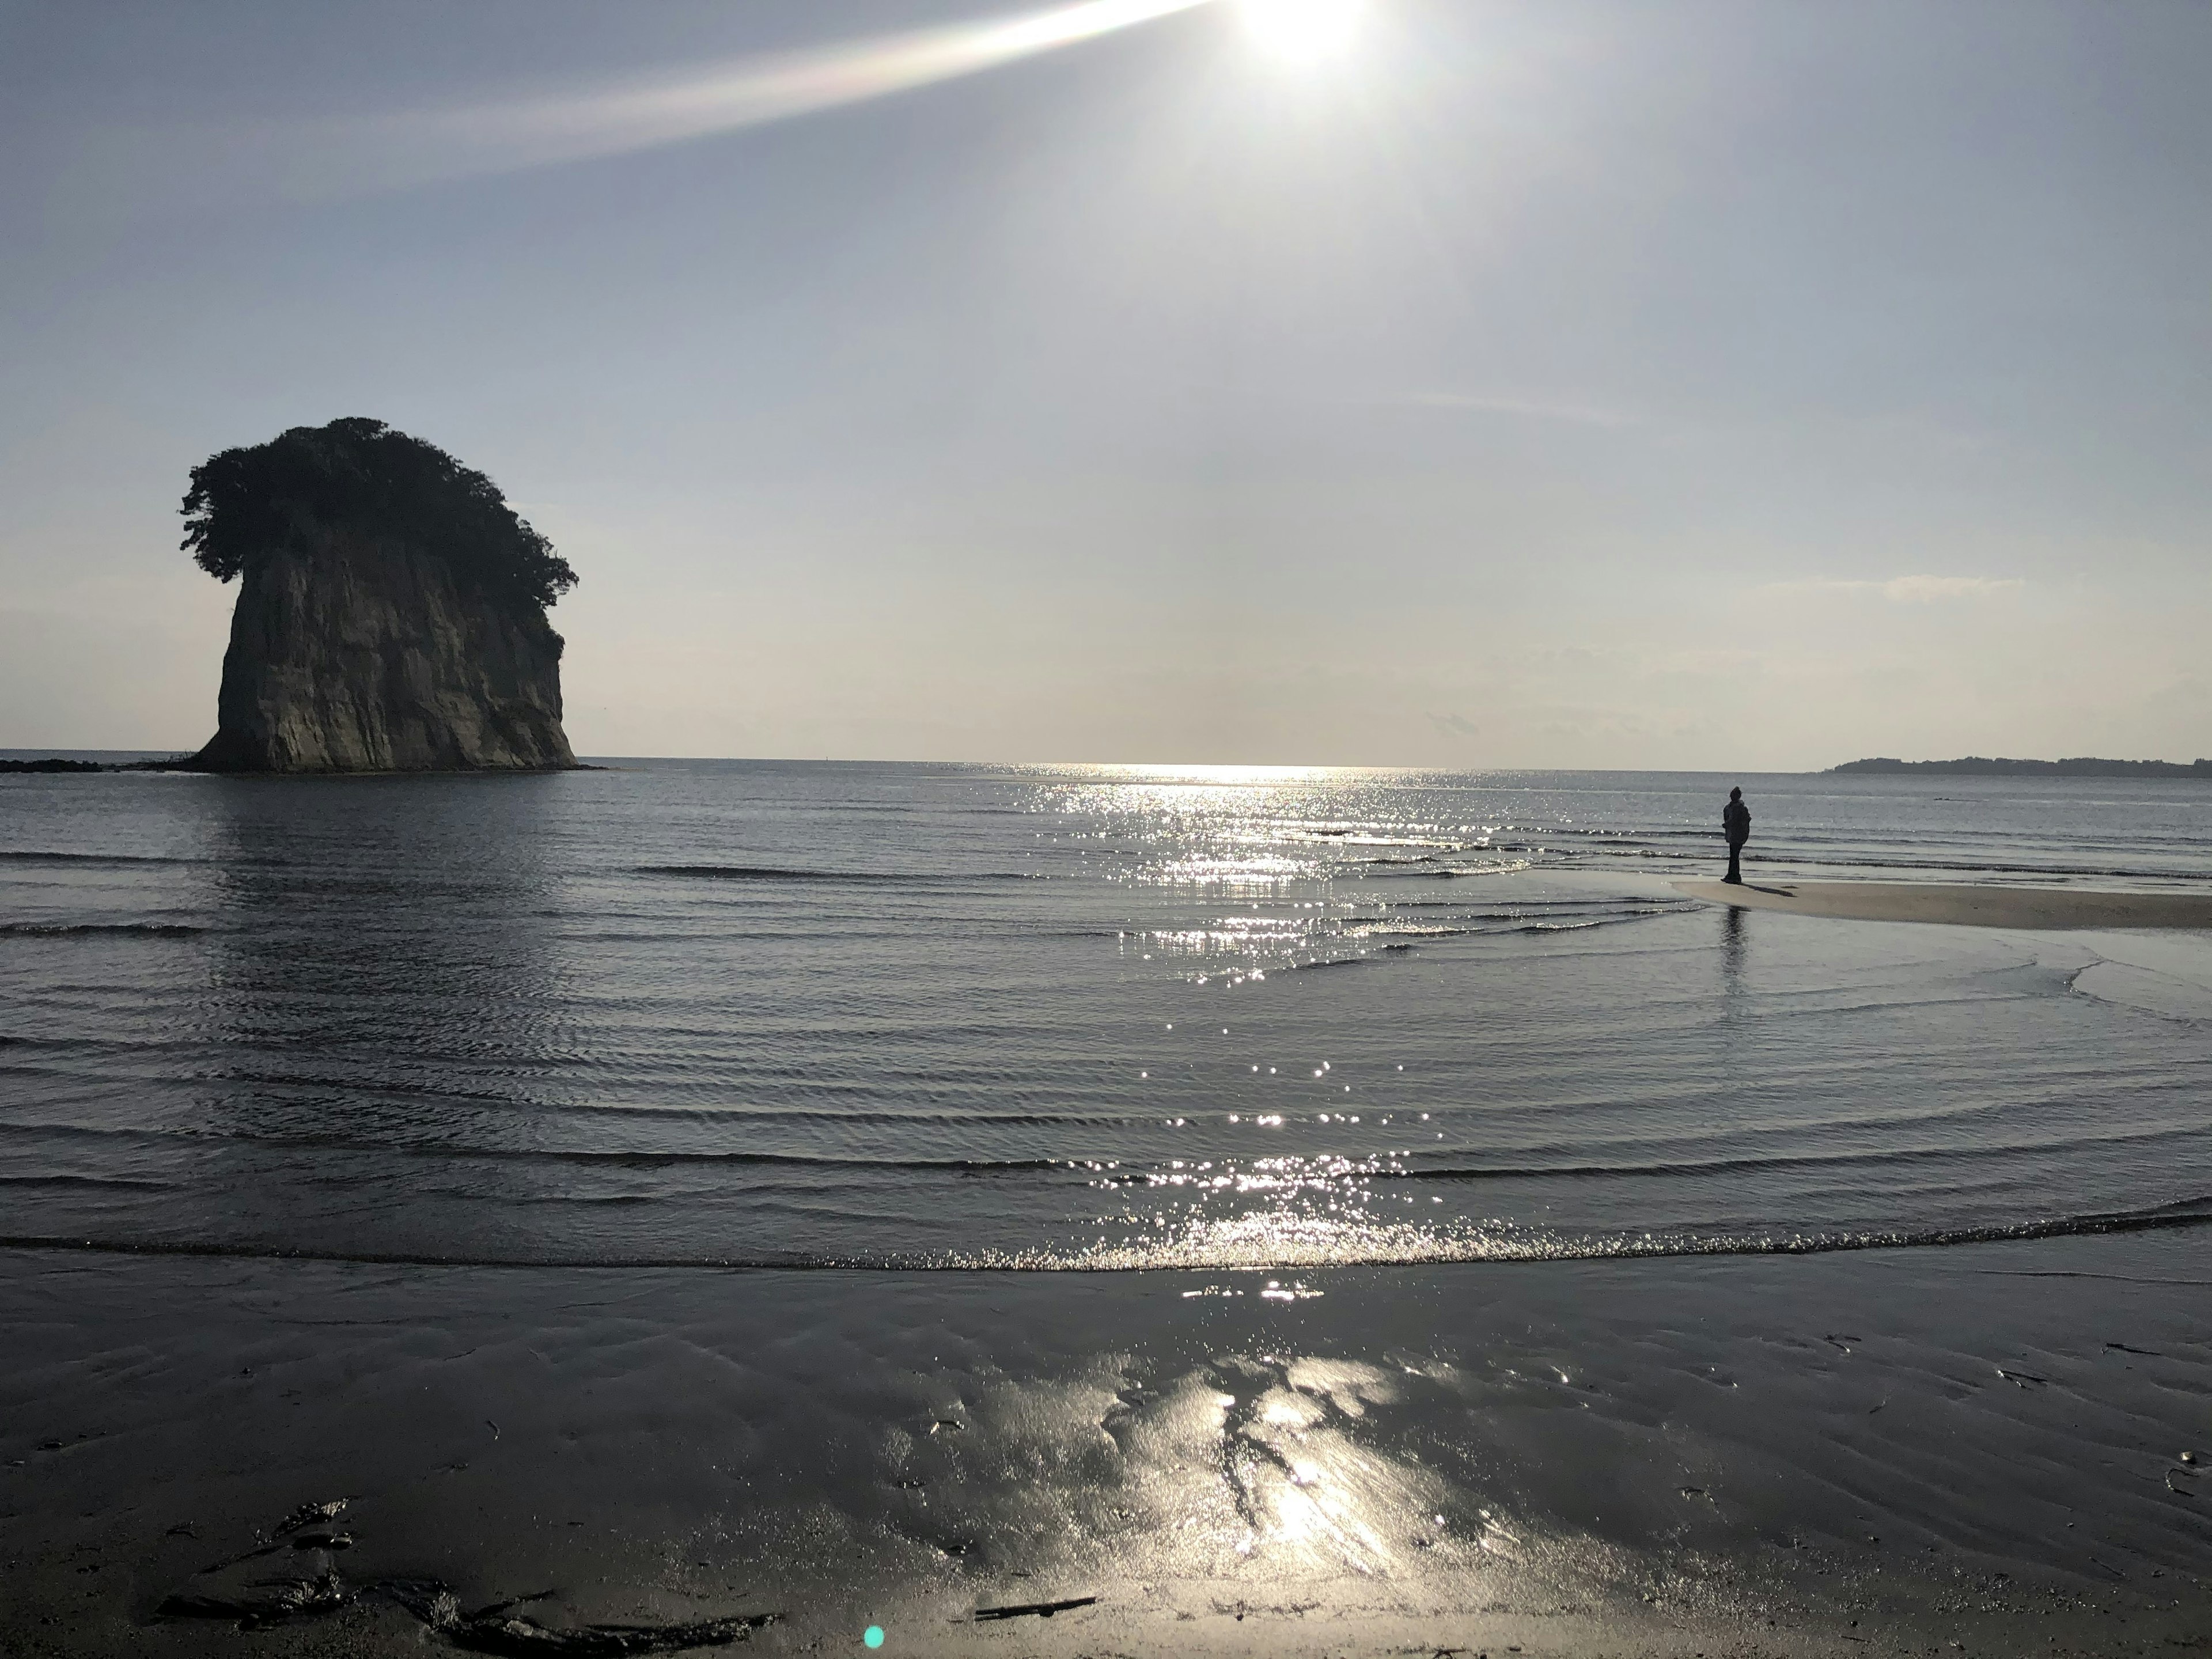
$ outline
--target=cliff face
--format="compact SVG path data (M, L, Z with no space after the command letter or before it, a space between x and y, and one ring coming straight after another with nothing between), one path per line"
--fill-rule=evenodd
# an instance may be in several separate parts
M559 667L562 642L536 605L500 601L458 580L447 564L404 544L343 531L319 530L297 545L273 550L245 567L220 689L218 732L198 758L207 770L283 773L564 769L577 764L562 729Z

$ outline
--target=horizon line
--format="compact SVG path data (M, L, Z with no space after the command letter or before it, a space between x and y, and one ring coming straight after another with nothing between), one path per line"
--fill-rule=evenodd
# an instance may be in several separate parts
M1813 768L1765 767L1576 765L1499 763L1481 763L1033 759L776 755L654 754L580 753L579 763L613 766L676 763L760 766L929 767L1120 771L1135 773L1443 775L1455 776L1528 773L1798 778L1824 776L1873 762L1912 768L1968 764L2051 766L2081 764L2172 767L2183 771L2212 764L2204 757L2188 761L2115 757L2065 756L2048 760L2028 757L1967 755L1916 762L1881 755ZM198 750L167 746L132 748L0 746L0 759L186 760ZM270 774L285 776L405 776L410 772ZM508 769L459 769L495 775Z

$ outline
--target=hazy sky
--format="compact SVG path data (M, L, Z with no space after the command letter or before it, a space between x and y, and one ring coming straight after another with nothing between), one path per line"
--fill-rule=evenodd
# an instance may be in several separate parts
M2212 755L2212 3L1816 0L1364 0L1337 41L1297 52L1237 0L1083 11L967 0L0 2L0 746L188 747L209 737L233 596L176 550L186 471L211 451L349 414L380 416L488 471L582 574L560 607L570 735L584 754L1808 769L1866 754Z

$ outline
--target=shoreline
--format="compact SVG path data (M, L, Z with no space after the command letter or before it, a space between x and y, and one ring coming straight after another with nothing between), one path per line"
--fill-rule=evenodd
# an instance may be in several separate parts
M1674 881L1674 890L1702 902L1747 909L1847 920L2013 928L2033 931L2165 929L2212 930L2212 894L2131 892L1949 884L1850 881L1748 880L1738 886L1713 879Z

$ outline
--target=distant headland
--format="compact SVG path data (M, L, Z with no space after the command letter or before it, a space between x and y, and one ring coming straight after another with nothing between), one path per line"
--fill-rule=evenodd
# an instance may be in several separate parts
M222 451L191 471L184 546L218 580L242 579L220 686L217 734L185 766L206 772L289 773L567 769L577 765L562 727L559 666L563 644L544 612L577 579L544 537L514 514L491 480L438 448L373 419L348 417L319 428L294 428L263 445Z
M2137 761L2083 757L2066 758L2053 761L1969 757L1954 760L1911 762L1886 757L1862 759L1828 769L1832 774L1904 774L1947 775L2046 775L2102 778L2177 778L2212 780L2212 760L2200 758L2189 764L2160 761Z

